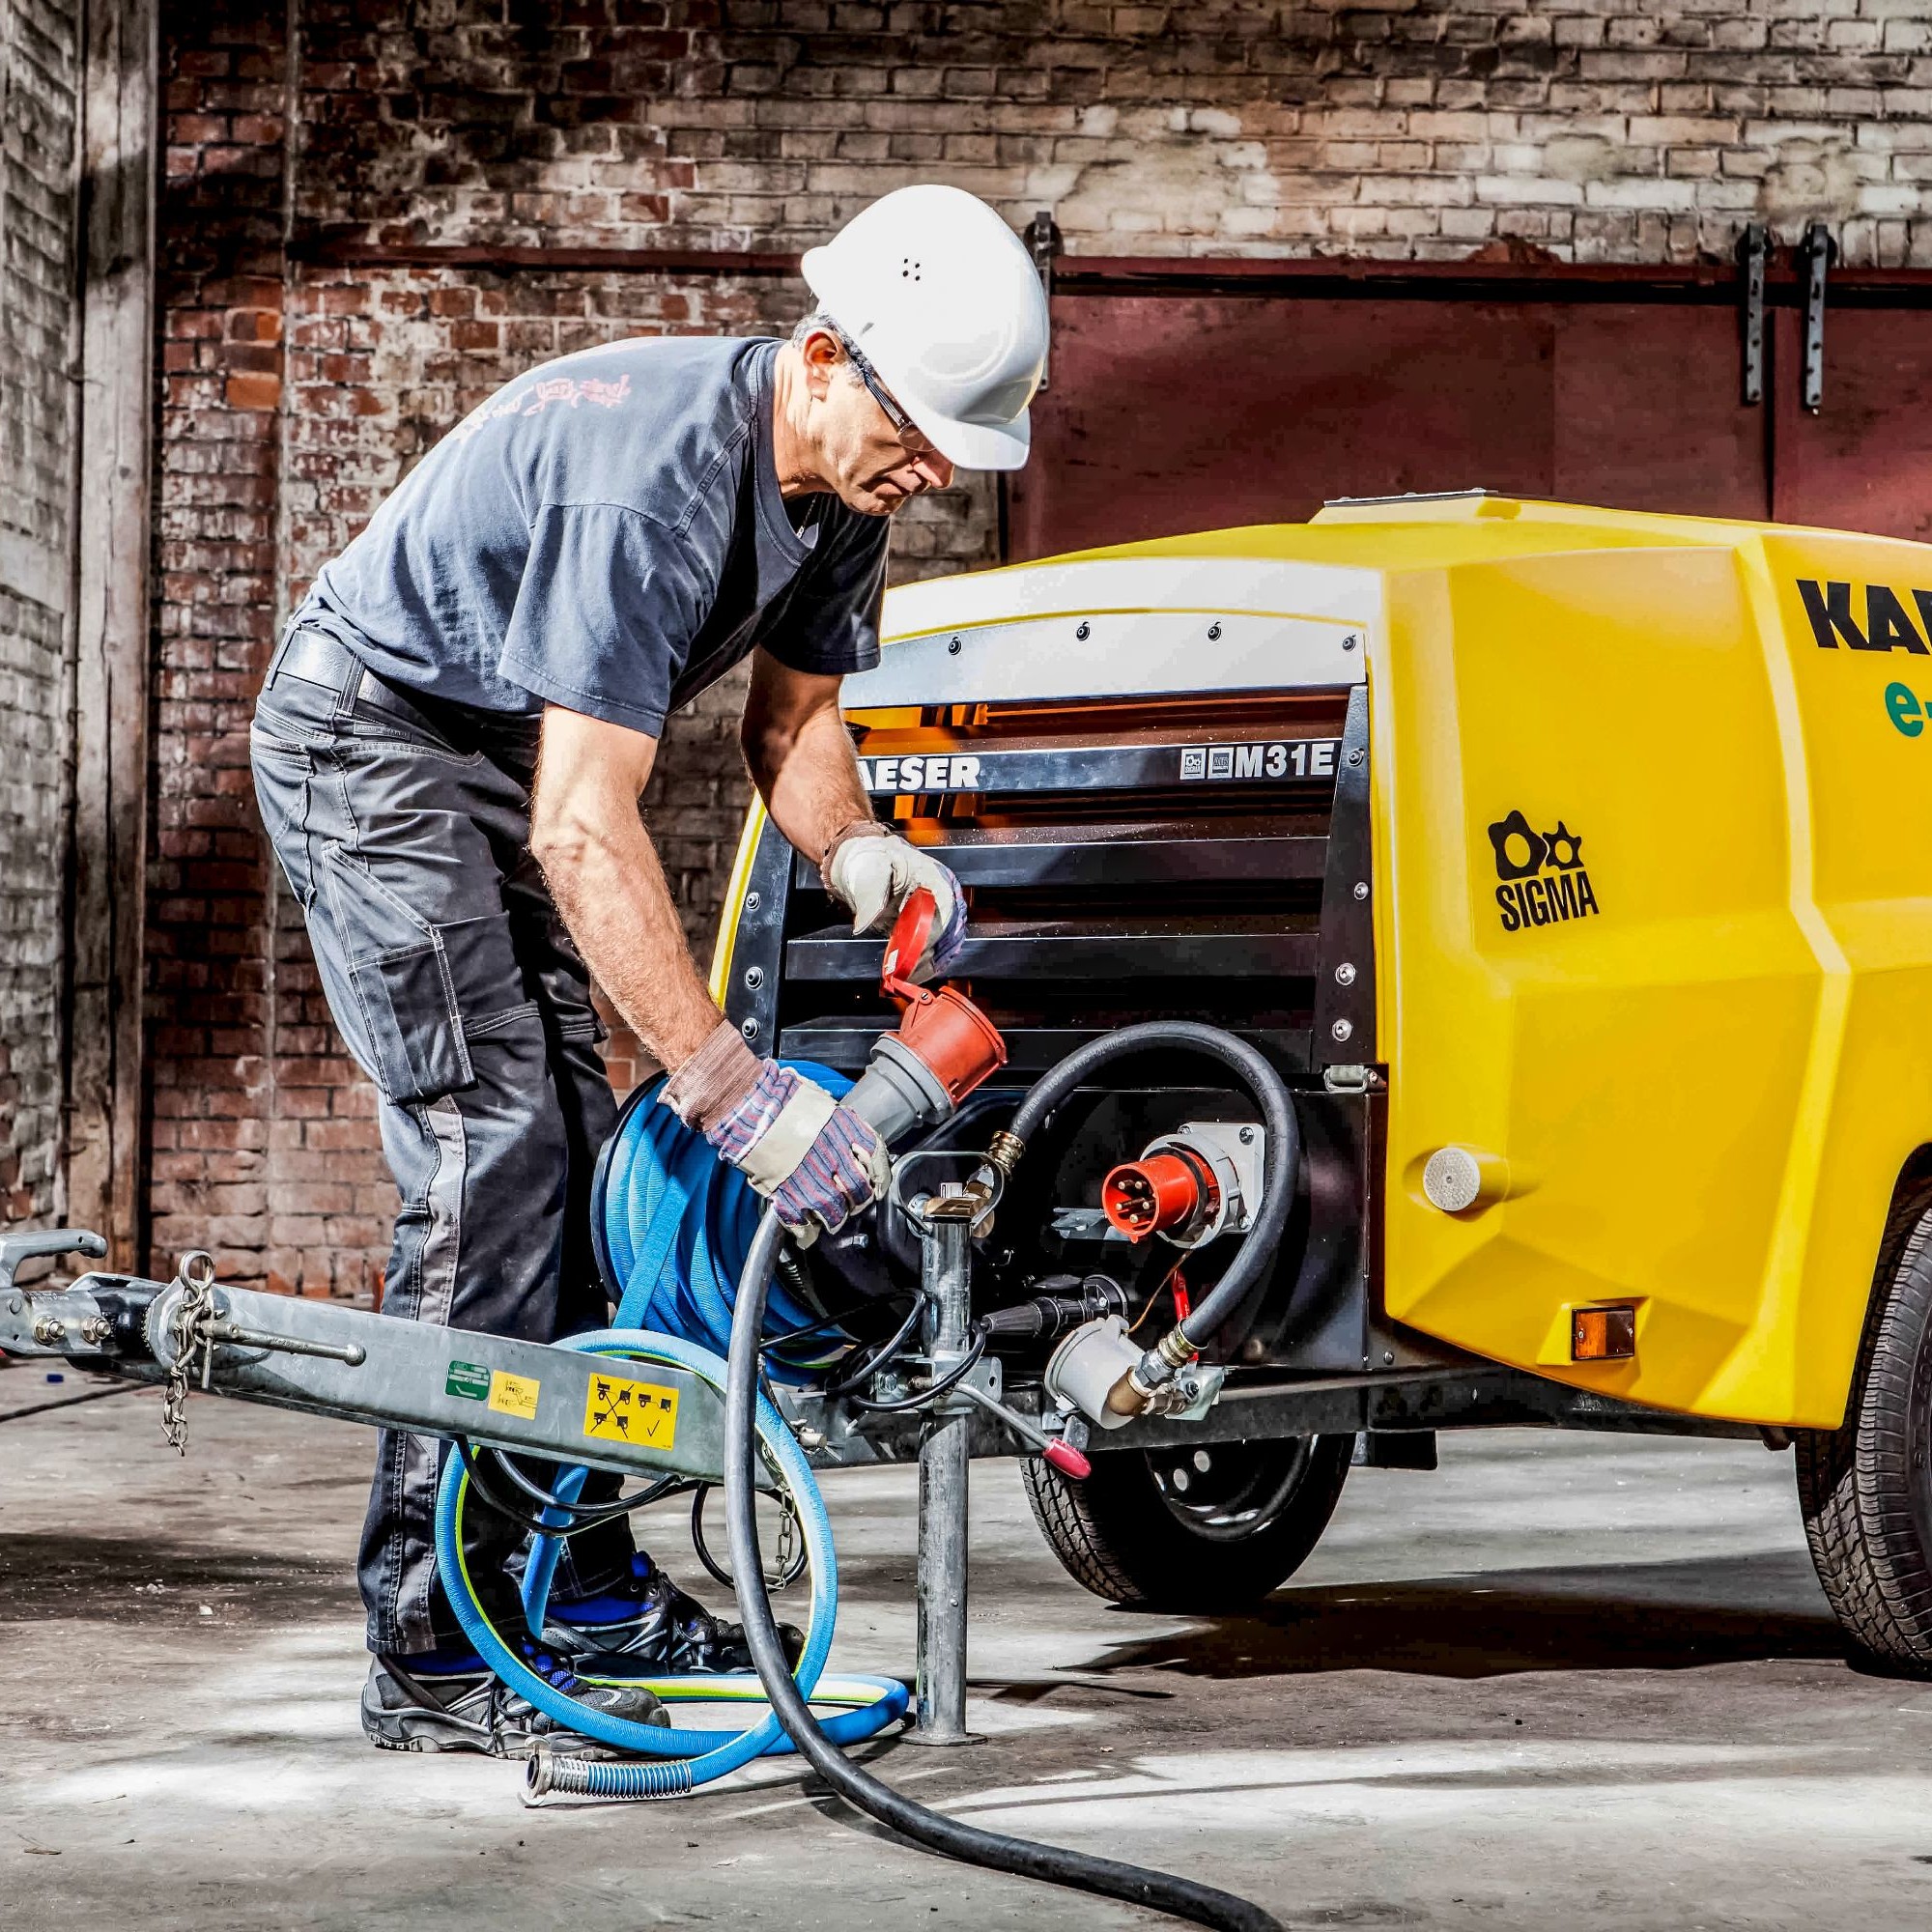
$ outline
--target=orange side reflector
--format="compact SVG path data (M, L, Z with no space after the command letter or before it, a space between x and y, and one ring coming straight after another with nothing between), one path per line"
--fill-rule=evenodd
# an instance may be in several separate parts
M1635 1308L1626 1305L1577 1310L1573 1312L1572 1356L1575 1361L1610 1360L1632 1358L1635 1353Z

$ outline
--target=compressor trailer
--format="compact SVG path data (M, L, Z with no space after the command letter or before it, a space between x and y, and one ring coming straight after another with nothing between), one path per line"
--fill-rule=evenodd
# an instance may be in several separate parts
M1352 1461L1430 1469L1440 1430L1514 1424L1755 1437L1792 1447L1813 1558L1852 1651L1869 1665L1932 1676L1932 547L1828 532L1537 503L1472 493L1330 504L1312 524L1210 532L902 587L888 597L883 661L844 692L866 784L900 833L942 855L967 890L972 921L952 986L914 987L895 969L920 951L918 903L887 945L850 934L817 875L754 808L734 868L711 990L749 1042L843 1087L895 1147L889 1197L836 1235L793 1244L640 1089L600 1163L594 1234L618 1318L611 1333L548 1349L219 1288L199 1261L169 1285L100 1273L55 1291L12 1287L17 1258L93 1236L14 1237L0 1271L0 1345L169 1380L176 1419L185 1383L460 1439L445 1495L497 1450L648 1476L725 1480L741 1613L784 1730L856 1801L935 1847L1232 1926L1272 1922L1221 1893L973 1833L897 1801L822 1743L792 1686L761 1590L753 1490L811 1491L810 1468L921 1459L919 1739L964 1740L967 1459L1019 1454L1038 1524L1076 1579L1120 1604L1203 1613L1252 1605L1291 1576L1322 1534ZM570 1474L531 1492L550 1545L576 1520ZM617 1789L618 1773L536 1764L532 1788ZM647 1765L619 1795L658 1795L677 1781ZM651 1343L649 1377L599 1363Z

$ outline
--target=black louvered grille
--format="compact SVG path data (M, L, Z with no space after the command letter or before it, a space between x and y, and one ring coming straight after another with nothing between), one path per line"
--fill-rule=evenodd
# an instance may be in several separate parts
M955 706L856 715L854 737L878 808L911 840L943 855L967 886L973 923L955 979L1006 1034L1016 1071L1044 1067L1085 1037L1149 1016L1198 1018L1274 1037L1284 1053L1307 1063L1334 783L1343 750L1346 692L1280 699L1197 698L1078 706ZM725 1009L768 1050L774 1029L779 1052L857 1071L876 1033L897 1022L878 991L879 939L854 938L815 874L769 827L755 864Z

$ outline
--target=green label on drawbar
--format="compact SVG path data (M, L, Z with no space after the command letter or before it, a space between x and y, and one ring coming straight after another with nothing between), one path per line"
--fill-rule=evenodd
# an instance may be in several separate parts
M481 1401L487 1401L491 1386L491 1372L483 1366L462 1361L452 1361L448 1367L445 1385L446 1393L453 1397Z

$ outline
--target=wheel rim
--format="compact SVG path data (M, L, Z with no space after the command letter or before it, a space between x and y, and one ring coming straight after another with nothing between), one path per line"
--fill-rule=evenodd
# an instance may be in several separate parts
M1222 1442L1143 1453L1158 1494L1172 1516L1192 1534L1209 1542L1244 1542L1264 1530L1292 1503L1309 1469L1315 1437L1255 1443Z

